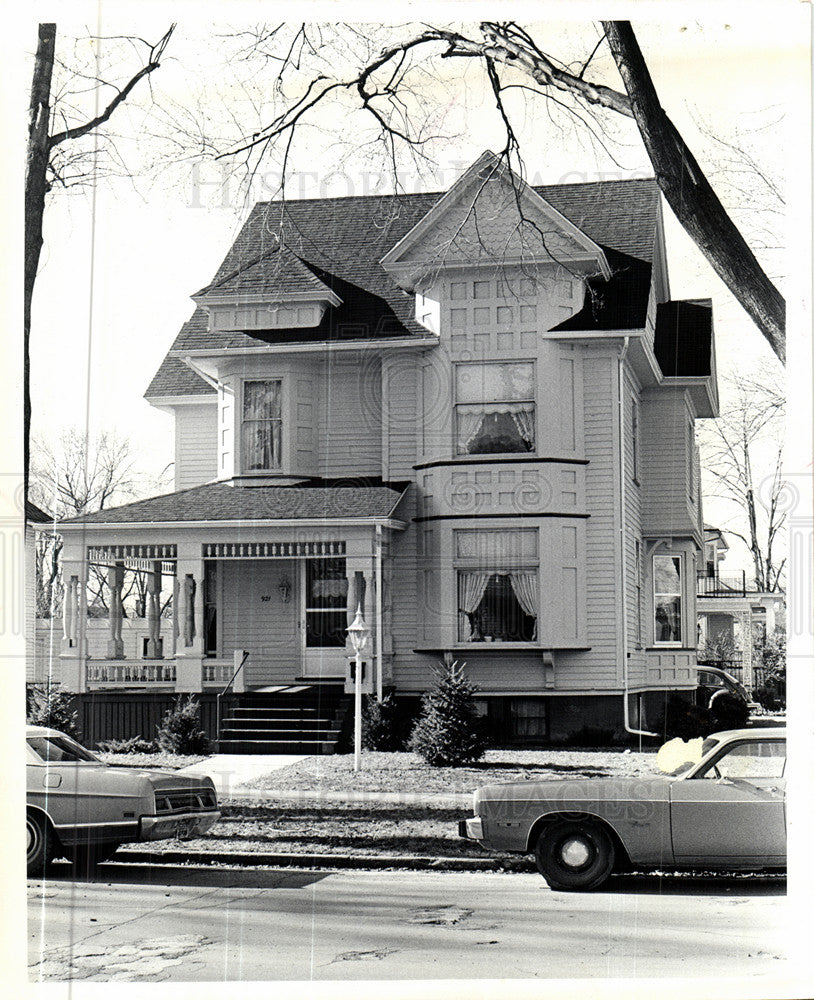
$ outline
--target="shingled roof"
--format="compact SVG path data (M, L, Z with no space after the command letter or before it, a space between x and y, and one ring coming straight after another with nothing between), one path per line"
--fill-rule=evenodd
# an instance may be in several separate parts
M262 279L263 261L272 261L281 244L296 257L303 270L336 291L344 301L345 315L331 309L319 332L275 331L274 335L209 334L206 311L199 307L182 327L171 349L176 352L210 348L256 347L279 340L332 339L427 334L415 320L413 297L402 291L378 262L432 207L443 193L406 195L354 197L257 203L208 289L218 285L248 291L252 281ZM617 251L646 266L653 261L658 217L658 189L653 179L536 186L534 190L606 251ZM146 398L212 393L212 389L177 358L167 355L147 390Z
M285 520L296 519L306 521L333 519L384 517L391 515L403 494L404 484L322 486L316 483L299 486L235 486L223 483L210 483L201 486L63 520L60 525L79 525L166 522L211 522Z

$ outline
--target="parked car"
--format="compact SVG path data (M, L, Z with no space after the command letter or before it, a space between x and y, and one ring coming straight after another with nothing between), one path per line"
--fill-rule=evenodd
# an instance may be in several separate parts
M599 888L613 872L633 869L782 869L786 866L785 772L786 754L785 728L755 728L714 733L703 741L699 763L684 762L669 776L650 778L618 778L529 781L484 786L474 793L473 817L460 821L458 834L494 851L534 853L538 869L552 889L587 890Z
M208 776L186 776L171 772L108 765L66 734L49 728L29 726L26 733L27 808L27 869L30 876L42 873L52 858L63 856L86 868L110 857L121 843L197 835L211 828L220 816L214 784Z
M719 700L727 694L744 704L751 714L759 714L762 710L761 705L751 699L747 690L740 681L727 671L721 668L705 664L698 664L698 703L712 711Z

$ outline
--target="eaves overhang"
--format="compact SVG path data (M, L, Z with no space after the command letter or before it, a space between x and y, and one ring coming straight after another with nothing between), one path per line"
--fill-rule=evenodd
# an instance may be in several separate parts
M72 523L58 523L59 532L82 533L92 533L99 530L107 532L121 529L127 531L136 531L198 529L220 530L226 528L241 530L249 528L261 529L317 527L321 528L350 527L373 527L377 525L394 530L407 530L408 522L388 515L383 517L297 518L262 519L205 520L106 522L101 521Z

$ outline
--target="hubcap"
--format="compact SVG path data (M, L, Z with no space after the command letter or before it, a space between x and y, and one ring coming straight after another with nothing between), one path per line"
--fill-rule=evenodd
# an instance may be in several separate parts
M27 855L30 857L36 852L39 841L39 832L35 824L29 821L26 826L27 832Z
M562 844L560 853L563 863L573 868L578 868L587 864L591 856L591 852L589 846L584 839L576 837L569 837Z

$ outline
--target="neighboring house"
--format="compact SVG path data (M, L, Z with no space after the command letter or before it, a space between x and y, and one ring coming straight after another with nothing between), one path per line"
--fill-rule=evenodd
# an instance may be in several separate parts
M47 676L44 672L44 665L47 658L45 637L39 634L36 617L37 607L37 580L36 557L37 536L40 532L54 529L54 518L30 501L25 500L24 571L23 575L25 595L25 635L26 683L46 681Z
M201 692L204 703L229 682L237 650L251 654L235 682L246 706L264 706L282 687L344 684L352 652L345 631L357 604L373 634L366 652L368 689L416 700L433 682L433 667L445 655L464 661L497 739L556 739L589 727L620 731L656 725L667 696L696 687L696 571L704 545L695 421L718 414L711 303L670 301L659 194L653 179L528 187L486 153L445 193L258 203L210 285L193 296L196 306L147 390L147 401L175 417L176 493L62 521L66 617L61 656L63 686L98 702L131 706L176 692ZM84 582L90 562L106 568L111 613L105 638L87 630ZM126 573L147 574L148 616L134 644L117 607ZM163 622L155 609L172 593L173 619Z
M729 547L719 529L705 525L704 564L698 575L697 604L699 623L699 662L719 666L729 671L750 690L763 684L760 657L760 651L767 636L773 635L777 626L782 625L785 608L785 594L781 591L770 592L760 591L746 576L746 571L720 571Z

